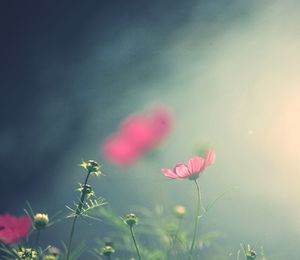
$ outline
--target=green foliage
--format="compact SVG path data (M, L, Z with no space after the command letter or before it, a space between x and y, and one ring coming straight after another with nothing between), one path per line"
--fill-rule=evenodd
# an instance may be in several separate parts
M43 249L44 248L38 247L34 248L21 246L15 247L8 246L1 242L0 243L0 253L1 259L27 260L43 259L44 260L46 255L50 256L48 251L50 247L50 246L47 247ZM59 256L57 255L55 259L55 260L59 260Z
M75 260L79 259L82 254L87 250L87 248L86 244L82 242L83 243L78 244L75 249L70 252L69 259L71 260ZM62 257L60 258L65 259L66 259L67 253L68 253L68 249L65 243L63 242L62 244L63 248Z
M77 216L81 216L89 218L96 220L98 220L100 219L95 216L91 215L91 212L100 207L107 204L107 202L102 198L101 197L94 199L90 199L86 201L82 204L82 207L80 212L77 211L78 205L78 203L73 203L75 204L75 208L74 209L66 205L66 206L71 212L68 216L67 214L67 218L71 218Z
M106 242L103 246L103 241L99 241L99 247L89 252L99 260L110 259L112 254L116 254L116 259L136 259L136 255L141 256L140 259L147 260L178 260L187 259L188 255L192 259L227 260L229 256L225 253L216 251L215 243L223 234L216 231L205 232L201 231L198 237L195 241L193 254L190 253L191 233L190 227L191 219L185 207L181 206L177 206L172 210L165 212L163 206L156 206L153 210L143 207L136 207L135 211L136 215L131 213L122 218L115 213L110 207L101 207L107 204L106 200L96 196L88 181L90 175L101 175L100 167L98 163L92 160L81 163L82 167L87 170L84 183L79 185L80 196L77 203L74 202L74 208L66 206L70 212L65 218L73 218L73 224L70 234L68 247L63 243L61 252L54 250L50 250L50 246L43 248L38 245L39 233L63 218L57 218L60 213L57 214L48 219L48 215L43 213L35 213L27 201L27 209L24 209L25 213L30 217L33 223L33 232L36 236L35 244L28 239L25 246L16 247L6 245L0 242L0 255L1 259L28 260L33 260L37 259L46 260L77 260L88 249L85 244L76 245L76 249L72 250L72 240L74 233L76 221L79 217L89 218L95 220L102 220L109 228L106 234L101 235L110 237L113 242ZM236 259L239 260L241 255L246 260L267 260L262 249L260 253L256 253L250 245L241 245L242 249L238 251ZM202 222L214 204L227 193L227 190L205 207L202 206L199 218ZM212 255L209 251L213 248L215 250ZM28 247L33 244L35 247Z
M18 258L18 256L17 252L15 248L12 248L6 245L0 241L0 247L1 257L4 259L14 259Z
M190 242L188 233L183 227L185 224L185 219L179 218L174 214L168 217L167 218L162 207L157 206L153 211L142 207L137 207L135 211L139 217L139 225L136 226L135 231L137 237L139 250L142 258L143 259L151 260L166 259L178 260L186 258L189 245ZM115 211L108 207L97 209L97 215L110 227L109 232L104 236L108 236L116 244L116 255L124 257L124 256L133 257L136 255L134 247L129 235L128 228L123 219L113 212ZM221 233L214 231L200 235L198 242L195 247L198 254L202 249L211 247L222 235Z

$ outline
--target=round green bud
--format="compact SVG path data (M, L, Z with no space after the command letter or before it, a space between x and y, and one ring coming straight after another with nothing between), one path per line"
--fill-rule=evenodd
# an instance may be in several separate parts
M127 217L124 218L124 222L131 227L134 225L136 225L138 221L138 219L135 214L131 213L125 216Z
M106 245L101 249L101 253L106 256L109 256L115 252L115 249L110 245Z
M91 185L87 184L83 185L82 186L82 192L88 194L90 194L92 192L92 188Z
M86 166L87 170L91 172L99 170L99 165L96 161L92 160L88 160L90 161L87 161Z
M253 250L252 249L247 251L246 250L246 254L247 260L252 260L256 259L257 253Z
M49 223L49 219L47 214L38 213L34 215L33 224L34 227L38 230L44 229L47 225Z

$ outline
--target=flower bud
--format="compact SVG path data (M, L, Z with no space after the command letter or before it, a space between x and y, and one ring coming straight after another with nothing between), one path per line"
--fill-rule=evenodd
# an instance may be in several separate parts
M183 206L175 206L174 209L174 213L177 218L183 218L185 216L186 212L186 208Z
M104 247L101 249L101 253L106 256L109 256L115 252L115 250L113 246L113 243L111 242L106 242Z
M252 260L256 259L257 253L253 250L249 250L251 251L246 252L247 260Z
M87 184L83 185L82 186L82 192L88 194L92 193L92 189L91 185Z
M87 161L87 168L89 171L93 171L95 168L99 168L99 164L95 161L94 160L91 160Z
M100 167L100 166L96 161L92 160L88 160L87 162L83 162L80 166L87 170L88 170L89 173L97 175L97 176L101 174Z
M135 214L131 213L125 216L127 217L124 218L124 222L129 226L131 227L136 224L137 224L138 220L138 219Z
M20 251L17 252L17 253L19 257L19 259L30 260L38 259L38 255L36 251L31 248L26 248L22 247Z
M52 246L48 248L48 253L50 254L58 257L61 253L60 249L54 246Z
M47 214L38 213L34 215L33 224L34 227L38 230L44 229L49 222L49 219Z
M256 259L257 253L252 249L251 248L249 244L246 250L245 248L245 252L246 258L248 260L252 260Z

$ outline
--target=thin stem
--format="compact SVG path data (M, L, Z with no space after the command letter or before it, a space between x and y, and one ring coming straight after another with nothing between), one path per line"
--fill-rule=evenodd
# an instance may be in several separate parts
M134 244L138 257L139 260L141 260L140 252L139 251L136 241L133 231L133 227L131 226L130 225L130 230L131 234Z
M40 230L37 230L36 235L35 243L35 247L37 248L39 244L40 234Z
M68 246L67 253L67 258L65 259L69 260L70 256L70 252L73 236L74 234L76 221L78 216L76 215L73 220L71 231L70 233Z
M110 260L111 260L111 256L109 255L107 255L107 259Z
M75 227L77 219L81 212L83 205L85 199L86 193L84 189L84 187L86 187L87 182L91 172L89 171L87 174L83 187L83 189L81 193L80 201L79 202L76 210L76 214L73 221L71 231L70 233L68 246L67 253L67 258L65 259L69 260L70 259L70 255L71 247L72 242L75 230Z
M192 242L190 249L189 258L191 260L193 256L193 251L198 231L198 226L200 218L201 200L201 195L199 186L197 180L195 180L195 184L197 189L197 204L195 220L194 232Z

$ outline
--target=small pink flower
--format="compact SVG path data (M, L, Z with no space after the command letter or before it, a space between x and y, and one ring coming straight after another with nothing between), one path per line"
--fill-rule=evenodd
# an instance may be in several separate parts
M0 241L8 245L11 245L16 244L29 234L32 224L31 219L27 216L25 215L18 218L12 215L6 214L4 215L0 215Z
M199 156L195 156L189 160L187 165L182 163L176 164L172 172L170 169L164 168L162 170L165 176L172 179L184 179L188 178L193 179L197 179L200 173L208 168L208 166L212 165L215 161L215 152L211 150L209 150L205 158Z

